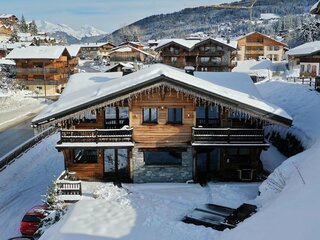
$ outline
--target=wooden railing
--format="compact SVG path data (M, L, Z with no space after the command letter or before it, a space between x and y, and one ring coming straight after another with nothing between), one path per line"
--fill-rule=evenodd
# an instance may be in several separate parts
M221 128L193 128L193 134L192 138L194 143L264 143L264 129L243 129Z
M102 142L132 142L133 140L132 136L133 134L133 129L131 128L129 129L106 129L84 130L61 130L60 133L60 138L62 143L71 142L97 142L95 143Z
M60 180L59 180L56 183L57 187L58 195L82 195L82 192L81 181Z

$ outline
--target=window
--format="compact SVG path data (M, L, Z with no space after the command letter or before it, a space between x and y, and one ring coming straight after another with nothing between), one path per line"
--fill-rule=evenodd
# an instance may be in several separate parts
M246 118L246 114L242 112L236 111L230 111L228 117L230 119L234 121L238 121L236 120L240 121L245 119Z
M90 163L97 163L98 161L97 150L95 149L81 149L77 148L73 150L74 162L75 163L81 163L85 164Z
M301 71L301 73L304 73L305 71L305 65L300 65Z
M213 46L200 46L199 49L201 52L208 53L212 53L216 51L216 48Z
M200 63L208 63L210 59L209 57L200 57L199 60L200 58Z
M144 161L146 165L181 165L182 163L182 152L174 150L170 151L164 150L159 150L155 151L147 151L143 152L144 156Z
M199 126L206 127L216 127L220 125L220 116L219 107L217 106L210 106L206 107L204 106L200 106L196 108L196 124L199 128Z
M174 65L176 65L177 61L177 57L171 57L171 63Z
M182 124L182 108L168 108L168 123L177 124Z
M106 107L105 112L105 122L106 126L104 126L108 129L117 129L121 128L126 125L129 125L129 108L127 107Z
M226 151L227 159L228 163L235 164L250 164L251 160L250 148L227 148Z
M82 122L94 122L92 123L96 122L97 117L96 115L96 111L94 110L90 112L84 114L82 118Z
M157 113L157 108L143 108L143 123L157 123L158 114Z
M179 53L179 48L175 47L170 47L170 53L173 54L178 55Z
M307 67L307 72L310 73L311 73L311 64L308 64Z
M212 57L211 60L212 63L217 64L221 64L222 62L222 61L221 57Z

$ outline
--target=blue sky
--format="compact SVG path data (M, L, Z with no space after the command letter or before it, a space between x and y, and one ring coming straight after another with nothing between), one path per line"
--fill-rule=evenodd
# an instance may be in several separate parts
M82 25L86 24L94 26L107 32L110 32L119 28L120 27L131 23L142 18L155 14L168 13L180 10L187 7L194 7L198 6L223 3L228 2L232 2L232 0L146 0L0 0L1 6L0 13L7 13L14 14L19 18L24 15L27 20L46 20L55 23L61 23L66 24L74 28L78 28Z

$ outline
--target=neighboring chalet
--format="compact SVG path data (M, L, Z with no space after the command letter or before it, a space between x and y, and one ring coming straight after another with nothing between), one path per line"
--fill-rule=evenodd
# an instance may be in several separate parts
M105 72L125 72L126 69L130 69L133 71L131 71L132 73L135 69L133 65L134 64L129 63L125 63L121 62L119 63L112 63L108 66L107 67L105 70Z
M80 58L83 59L91 58L92 59L98 56L99 55L103 57L104 56L111 52L111 49L117 46L109 42L104 42L102 43L88 43L81 45Z
M320 41L314 41L316 42L311 42L301 45L289 50L286 54L288 55L289 61L294 64L291 65L295 66L300 65L300 76L303 77L312 77L319 76L320 74Z
M312 14L320 15L320 1L319 1L313 5L310 11L311 15Z
M78 69L76 68L79 63L80 56L80 52L81 46L79 45L71 45L66 47L71 57L71 58L68 63L69 64L69 68L70 74L78 73Z
M30 46L26 47L16 48L8 54L7 59L13 59L16 63L16 78L26 89L46 96L60 94L67 82L70 73L68 63L71 57L66 48L62 46Z
M112 49L111 52L108 53L107 58L111 60L109 61L120 62L132 62L136 61L141 62L145 62L149 63L153 61L155 57L155 56L145 51L144 51L139 48L134 47L131 45L122 45Z
M18 48L25 47L33 45L33 43L31 42L17 42L13 43L0 43L0 58L6 57L14 48Z
M197 71L227 72L230 72L235 65L234 59L236 56L236 48L228 44L214 39L209 38L204 40L169 39L162 41L155 49L155 51L159 52L160 57L160 61L165 64L184 69L186 67L193 67Z
M15 15L11 14L0 14L0 35L11 36L13 30L13 26L17 23L18 19Z
M258 60L262 58L266 59L266 58L272 61L281 61L283 58L285 52L285 48L287 48L287 44L260 33L254 32L238 38L238 53L237 60L240 61L249 60L253 59Z
M118 45L118 47L124 46L128 46L128 45L141 50L145 48L144 44L143 44L140 42L126 41L127 42L123 42Z
M195 77L180 70L161 64L154 65L122 77L118 77L101 73L76 74L71 77L67 87L58 101L48 106L31 122L35 126L44 128L53 125L61 127L60 139L55 148L64 153L65 169L74 172L79 179L101 179L107 181L119 181L140 183L147 182L183 182L193 179L199 182L215 179L230 180L259 180L263 171L260 159L261 150L268 148L269 144L265 142L263 126L270 123L291 126L292 119L284 110L263 100L249 76L241 73L221 73L195 72Z

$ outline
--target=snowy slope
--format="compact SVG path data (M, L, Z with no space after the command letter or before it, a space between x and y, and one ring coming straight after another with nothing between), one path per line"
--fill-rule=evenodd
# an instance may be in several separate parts
M38 31L43 32L50 33L63 32L80 40L84 37L90 37L94 36L103 35L107 33L103 31L96 28L92 26L87 25L83 25L80 29L74 29L64 24L57 24L42 20L37 20L36 22L38 29Z
M271 239L276 240L281 239L300 240L302 239L315 240L319 239L320 233L320 224L318 214L320 211L320 190L319 186L320 178L320 132L319 123L320 111L319 107L320 103L320 94L314 91L310 91L306 86L273 81L259 84L258 87L262 94L267 100L284 108L294 119L294 127L289 130L302 140L304 145L309 149L290 158L277 168L260 187L261 195L256 199L262 206L259 212L230 232L226 230L218 240L239 240L252 239L267 240ZM280 132L284 129L278 129Z

